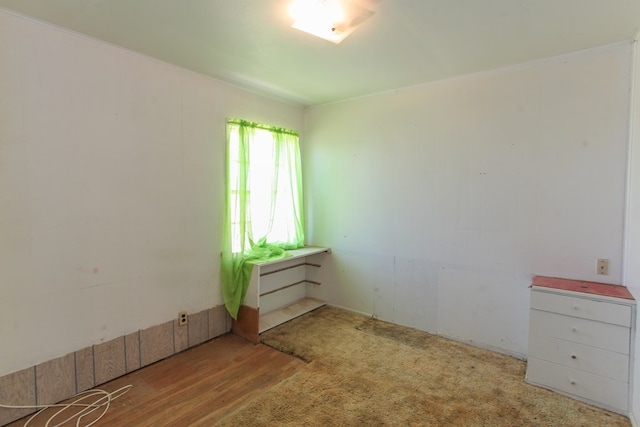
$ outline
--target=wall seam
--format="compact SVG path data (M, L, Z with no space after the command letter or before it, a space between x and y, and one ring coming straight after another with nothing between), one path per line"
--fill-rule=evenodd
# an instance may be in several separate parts
M32 369L33 369L34 395L34 404L37 405L38 403L38 396L37 377L37 373L36 368L34 365Z
M638 42L637 36L633 43L631 58L630 72L631 78L628 112L629 121L628 128L627 172L626 176L625 191L624 225L623 238L622 269L622 284L628 285L628 261L629 241L628 232L630 228L630 203L632 196L631 185L631 181L633 177L632 164L634 151L633 142L637 130L633 118L636 108L634 95L638 89L636 80L634 77L636 72L638 56Z

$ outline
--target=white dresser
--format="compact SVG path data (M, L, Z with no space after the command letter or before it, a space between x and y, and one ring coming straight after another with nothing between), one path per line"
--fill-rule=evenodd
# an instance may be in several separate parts
M529 343L529 350L526 381L622 414L629 415L630 381L636 306L634 299L625 287L599 283L536 276L533 280L531 291Z

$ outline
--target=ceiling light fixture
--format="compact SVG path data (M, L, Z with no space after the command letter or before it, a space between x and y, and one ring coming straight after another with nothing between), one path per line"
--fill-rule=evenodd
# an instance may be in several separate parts
M355 5L343 0L293 0L289 8L289 13L294 20L292 27L337 44L346 38L361 23L373 14L373 12Z

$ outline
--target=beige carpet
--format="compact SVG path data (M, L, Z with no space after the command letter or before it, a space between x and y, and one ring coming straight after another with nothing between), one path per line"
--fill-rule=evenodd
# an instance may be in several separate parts
M263 343L309 362L301 371L221 421L220 426L526 426L631 426L627 418L524 383L526 362L510 357L451 341L440 337L382 322L334 308L324 307L263 334Z

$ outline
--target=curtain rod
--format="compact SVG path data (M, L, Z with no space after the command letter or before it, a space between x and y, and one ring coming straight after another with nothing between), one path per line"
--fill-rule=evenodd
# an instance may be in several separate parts
M236 124L242 126L272 131L274 132L293 135L295 136L299 136L299 133L297 131L290 129L253 122L246 120L234 118L227 119L227 124Z

